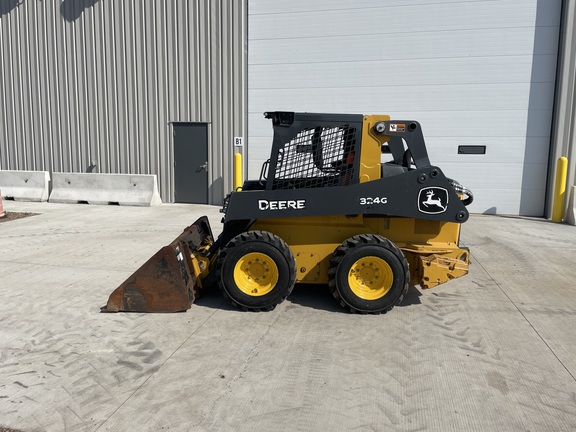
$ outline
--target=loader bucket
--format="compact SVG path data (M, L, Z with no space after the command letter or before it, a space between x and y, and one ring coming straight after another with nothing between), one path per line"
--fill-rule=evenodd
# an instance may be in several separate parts
M111 294L105 307L101 308L101 312L175 312L184 311L190 308L196 297L199 282L198 277L207 266L207 261L200 259L202 255L213 242L213 238L207 217L204 216L188 227L169 245L162 248L126 280Z

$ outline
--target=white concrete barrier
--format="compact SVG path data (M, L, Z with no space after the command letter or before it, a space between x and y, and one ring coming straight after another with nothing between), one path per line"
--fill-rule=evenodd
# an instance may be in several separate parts
M162 203L158 191L156 175L109 174L97 173L53 173L52 184L52 191L49 198L49 202L62 203L116 204L122 205L145 206L157 205Z
M569 201L567 211L566 209L566 214L564 218L565 222L571 225L576 225L576 207L575 198L576 190L576 186L571 186L570 189Z
M24 171L0 170L0 188L2 197L19 201L48 201L49 189L50 176L47 171Z

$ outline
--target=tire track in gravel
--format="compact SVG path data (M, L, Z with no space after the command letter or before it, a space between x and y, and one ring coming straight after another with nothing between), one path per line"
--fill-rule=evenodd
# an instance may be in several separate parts
M31 413L41 412L43 430L64 430L65 426L74 431L93 431L125 400L127 396L158 370L166 357L160 346L146 337L147 320L139 317L126 315L112 319L115 324L114 337L110 337L110 324L102 323L103 315L88 317L82 325L90 328L89 332L77 330L76 325L60 322L43 329L38 328L39 323L31 322L27 325L19 320L12 320L13 324L18 326L18 336L1 347L0 362L0 416L14 425L26 425L30 428L37 426ZM137 324L139 336L135 336L134 328Z
M479 327L477 322L467 322L463 318L459 304L460 294L440 293L430 297L428 307L437 317L432 324L441 330L444 337L455 342L452 348L461 360L472 355L475 361L485 365L482 369L462 370L466 382L486 390L497 389L503 396L515 398L516 408L506 413L507 417L513 421L516 427L525 430L544 430L539 428L555 426L550 430L576 430L576 404L574 400L576 395L574 382L566 382L552 372L542 375L542 359L531 359L529 343L523 346L520 353L513 355L506 344L494 344L494 340L487 340L485 335L495 333L493 327L497 322L486 321L486 328ZM515 314L513 307L493 304L490 312L495 315L506 314L513 314L516 320L524 318ZM533 328L526 323L521 337L539 343L539 336L535 340ZM549 399L546 404L543 399ZM486 397L492 396L487 392Z
M346 428L352 430L388 430L417 431L425 429L425 417L430 408L423 402L432 390L431 378L434 374L434 367L425 355L432 346L418 334L420 323L411 319L409 314L404 314L403 308L397 308L392 313L381 316L357 316L359 328L370 327L358 333L349 335L342 345L347 347L348 356L344 367L343 387L348 390L343 410L355 414L346 422ZM374 338L385 339L386 343L376 346L369 343Z

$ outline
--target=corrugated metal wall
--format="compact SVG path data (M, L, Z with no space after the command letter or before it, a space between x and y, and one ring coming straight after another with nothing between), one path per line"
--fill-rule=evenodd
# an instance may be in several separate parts
M162 200L173 201L173 148L170 121L210 122L211 139L209 175L212 184L210 201L217 204L232 187L232 137L244 135L246 2L235 0L172 0L168 1L140 0L1 0L0 5L0 169L84 172L95 162L94 172L111 173L158 174Z

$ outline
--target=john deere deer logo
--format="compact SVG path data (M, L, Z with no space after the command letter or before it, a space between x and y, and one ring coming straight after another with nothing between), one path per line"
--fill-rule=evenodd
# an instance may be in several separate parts
M447 210L448 202L448 192L446 189L438 187L431 187L420 190L418 206L420 212L428 214L437 214L445 212Z

